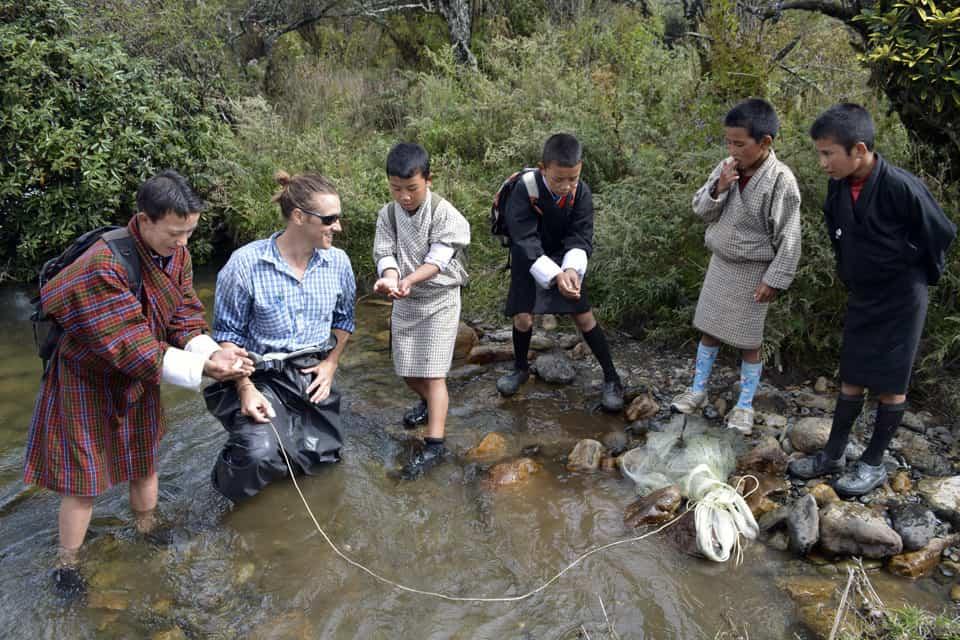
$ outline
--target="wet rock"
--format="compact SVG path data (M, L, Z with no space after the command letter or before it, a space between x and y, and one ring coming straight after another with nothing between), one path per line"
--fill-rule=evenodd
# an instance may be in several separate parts
M549 353L538 358L535 364L532 368L540 379L548 383L561 384L569 384L573 382L576 377L576 371L570 360L563 353Z
M785 395L778 389L762 383L754 398L753 404L755 411L782 414L787 412L788 404ZM735 387L735 395L739 395L739 383Z
M790 541L790 551L802 555L807 553L817 542L819 538L819 515L817 503L813 496L808 494L795 502L787 518L787 529Z
M821 601L831 600L838 585L834 581L811 576L791 576L778 579L776 583L779 588L787 593L793 600L798 602Z
M887 567L890 572L900 576L915 579L929 574L939 563L942 551L956 540L956 535L945 538L937 538L932 540L923 548L912 552L899 554L890 558Z
M480 344L471 349L467 357L467 361L472 364L489 364L495 362L513 361L514 357L512 344ZM528 356L533 358L533 353Z
M882 516L858 503L838 501L828 505L820 511L820 546L830 553L841 555L860 555L871 558L879 558L895 555L902 551L902 541L899 535L887 525Z
M756 414L756 419L763 424L772 428L784 428L787 424L787 417L776 413L760 412L762 413Z
M939 476L948 475L952 470L949 461L933 449L930 443L923 437L908 431L901 431L897 438L897 446L895 450L904 458L908 464L927 474Z
M529 458L520 458L515 460L498 463L491 468L485 481L486 486L493 489L518 485L528 480L531 475L538 472L542 467L536 462Z
M926 426L923 420L918 414L906 410L901 421L901 425L917 433L922 434L926 433Z
M500 329L498 330L490 331L483 334L483 338L484 342L495 342L497 343L512 342L512 329Z
M637 500L627 507L624 518L625 525L629 527L636 527L653 524L661 524L671 519L679 506L681 501L681 495L680 488L674 484L655 491Z
M618 460L616 457L605 455L601 457L599 465L599 470L606 472L615 472L619 471L619 465Z
M836 404L836 398L831 396L818 395L807 392L799 392L793 400L799 407L803 407L821 410L827 412L833 412Z
M814 385L814 392L821 395L826 394L829 389L829 382L825 377L821 376L817 378L817 379Z
M659 410L659 406L649 393L641 393L632 401L625 411L626 419L630 422L641 420L655 416Z
M757 519L758 527L761 532L769 531L785 523L790 513L790 507L783 506L778 508L763 515Z
M730 477L728 481L731 486L738 487L741 494L745 495L744 499L755 518L759 519L765 514L775 510L781 505L771 499L770 496L786 494L789 490L790 485L783 477L763 474L753 474L753 478L742 478L735 475Z
M600 458L603 452L603 446L600 442L590 439L583 439L576 444L572 452L569 454L567 462L567 469L571 471L591 471L596 470L599 466Z
M87 596L87 606L92 609L96 609L114 611L124 611L128 609L130 605L130 593L124 590L98 590L90 592Z
M531 339L530 348L535 351L548 351L556 347L555 341L549 337L542 334L534 334Z
M506 453L507 443L504 437L500 433L492 432L485 435L478 444L468 450L465 455L466 459L472 461L484 461L502 458Z
M815 500L817 505L822 508L824 506L832 502L839 500L839 497L833 488L828 483L821 483L811 488L809 493Z
M173 628L155 633L150 636L150 640L187 640L187 637L183 630L179 627L173 627Z
M924 548L936 534L937 521L933 513L923 505L917 504L903 504L890 509L890 514L894 530L901 536L904 551L910 552Z
M764 474L781 475L785 472L788 460L778 441L773 438L765 438L761 443L739 458L736 464L736 470L738 474L757 473Z
M574 360L581 360L590 357L592 353L588 345L580 340L573 348L569 350L569 357Z
M621 431L615 431L605 434L602 438L602 443L608 452L615 457L626 451L629 446L629 442L625 433Z
M477 364L468 364L452 369L448 374L448 379L455 380L463 380L478 377L486 372L486 368L484 366Z
M949 521L956 527L960 525L960 476L952 476L950 477L942 477L924 478L917 484L917 491L920 495L939 517Z
M788 551L790 542L788 535L782 531L776 531L766 542L767 545L772 548L779 551Z
M558 322L556 316L552 314L543 314L540 319L540 326L546 331L555 331L558 326Z
M541 453L541 445L536 443L524 446L521 451L521 457L528 457L530 458L539 456Z
M454 350L454 358L459 359L467 357L470 353L479 343L479 339L473 328L461 321L458 326L458 330Z
M891 489L896 493L901 495L905 495L910 493L912 489L912 482L909 473L905 471L901 471L896 473L890 482Z
M828 418L809 417L800 419L787 433L794 450L806 453L813 453L823 448L827 442L832 424L832 420Z
M581 343L581 340L578 334L564 334L557 337L557 343L560 348L566 350L573 349L576 345Z
M954 602L960 602L960 584L954 584L950 591L949 598Z
M715 409L719 416L725 416L727 412L728 406L727 400L723 397L719 397L714 401L713 405Z
M679 517L677 521L672 525L668 527L661 533L675 548L684 553L696 557L704 557L698 546L696 528L693 511L688 511Z

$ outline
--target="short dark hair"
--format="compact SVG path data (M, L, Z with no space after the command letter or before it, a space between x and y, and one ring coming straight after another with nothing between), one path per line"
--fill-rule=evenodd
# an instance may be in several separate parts
M389 177L396 177L406 179L412 178L419 174L425 179L430 178L430 157L425 148L415 143L398 143L389 151L386 162L386 172Z
M773 106L765 100L758 98L750 98L735 105L726 115L723 123L725 127L735 127L745 129L750 137L758 143L766 136L775 138L779 129L779 121Z
M810 129L810 135L813 140L819 140L830 139L842 146L849 153L858 142L862 142L872 152L875 140L875 125L868 111L860 105L853 103L840 103L829 108L816 119Z
M204 202L194 191L185 178L172 169L167 169L148 179L139 188L136 199L138 210L144 212L152 222L157 222L171 211L181 217L186 218L189 214L201 212L207 207Z
M324 194L337 195L336 188L328 178L318 174L306 174L291 176L283 170L277 170L274 175L275 182L282 188L271 200L280 204L283 219L289 219L293 211L298 208L302 210L310 206L306 203L316 194Z
M543 145L541 162L545 166L552 164L556 164L563 167L574 167L582 162L582 145L576 137L570 134L563 133L559 133L550 136Z

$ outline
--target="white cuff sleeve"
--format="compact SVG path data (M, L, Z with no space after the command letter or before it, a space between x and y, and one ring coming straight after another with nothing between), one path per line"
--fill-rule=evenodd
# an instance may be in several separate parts
M579 275L581 279L584 277L588 263L587 253L582 249L576 248L571 249L566 252L561 266L561 270L574 269Z
M379 260L377 264L378 277L382 277L384 271L391 268L396 270L399 275L400 269L397 260L392 256L385 256Z
M220 345L207 334L200 334L191 339L185 346L186 351L203 356L204 360L208 359L215 352L221 349Z
M534 262L529 271L539 286L544 289L549 289L557 275L562 272L559 266L551 259L547 255L543 255Z
M190 352L173 347L166 349L163 359L161 381L183 387L197 389L201 385L204 364L208 358L196 353Z
M424 260L425 263L434 264L442 271L447 267L455 252L454 248L446 244L440 243L432 243Z

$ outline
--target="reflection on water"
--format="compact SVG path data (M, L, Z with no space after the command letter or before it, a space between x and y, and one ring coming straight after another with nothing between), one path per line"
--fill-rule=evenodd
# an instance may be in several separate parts
M282 481L235 510L211 489L208 472L226 434L202 406L200 395L172 388L163 391L170 427L161 452L161 511L175 526L175 540L169 548L157 549L132 536L124 487L115 488L97 501L86 553L91 592L86 605L63 606L50 594L48 573L55 547L57 495L24 487L20 480L25 436L39 379L39 362L33 353L26 294L10 289L0 291L0 546L0 637L7 638L529 638L611 637L598 598L602 598L611 623L622 638L713 638L726 627L725 616L747 623L751 637L802 637L791 602L772 586L774 577L796 561L753 544L742 567L690 559L655 537L590 557L545 591L520 603L450 603L394 590L344 563L328 548L305 513L293 486ZM457 595L512 596L534 589L589 548L637 534L623 528L623 509L635 496L630 482L610 475L579 475L566 472L559 461L577 439L623 428L621 419L587 413L588 404L580 390L529 384L519 399L500 401L494 390L497 368L474 379L452 382L448 443L460 453L491 431L503 433L513 454L530 444L541 444L544 469L521 489L491 493L482 487L476 466L459 461L444 465L415 483L389 479L407 435L399 426L399 415L413 397L393 374L383 336L385 308L363 305L358 311L360 327L349 345L337 381L344 395L344 461L300 484L322 526L347 554L391 579L415 587ZM199 287L208 303L212 280Z

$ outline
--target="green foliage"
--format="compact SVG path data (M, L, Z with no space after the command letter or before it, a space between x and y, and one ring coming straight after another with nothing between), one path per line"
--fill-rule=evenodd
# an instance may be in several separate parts
M760 31L748 21L744 21L738 10L738 3L734 0L711 0L707 6L701 29L708 38L705 68L710 74L714 94L725 100L736 100L746 96L762 96L767 94L768 69L762 56L758 55Z
M846 632L840 634L841 640L955 640L960 637L960 618L943 613L938 615L917 607L908 605L901 608L885 610L885 615L866 630L855 635Z
M853 21L866 29L868 45L861 57L873 70L873 80L891 98L901 115L923 140L946 141L953 159L960 161L960 1L944 0L936 3L932 0L886 0L866 7Z
M77 35L75 14L60 0L10 1L0 2L0 93L3 97L3 110L0 114L0 146L5 152L0 171L0 278L27 279L43 260L56 253L84 230L110 222L125 222L134 210L134 195L141 180L166 167L176 167L202 191L215 182L210 163L219 154L230 135L210 111L203 108L189 85L173 74L160 75L147 62L129 58L114 40L86 42ZM198 254L209 249L209 243L202 236L197 244Z

